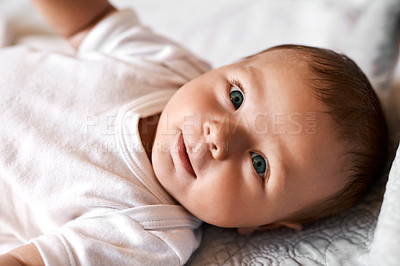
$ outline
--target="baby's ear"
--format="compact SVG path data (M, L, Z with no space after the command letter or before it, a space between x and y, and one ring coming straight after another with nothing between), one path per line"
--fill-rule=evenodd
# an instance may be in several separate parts
M298 223L290 222L286 222L282 221L284 222L278 222L260 226L256 227L247 227L237 228L237 232L240 234L247 234L251 233L255 231L263 231L270 230L282 227L286 227L299 231L303 229L302 224Z

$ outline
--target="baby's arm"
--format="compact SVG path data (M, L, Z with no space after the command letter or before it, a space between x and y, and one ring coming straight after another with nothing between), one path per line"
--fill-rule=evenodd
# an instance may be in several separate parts
M54 29L60 34L69 40L74 47L78 48L82 40L94 25L107 15L115 10L113 6L106 0L31 0L34 5Z
M10 252L3 255L0 255L0 266L14 266L29 265L33 265L37 266L44 265L44 263L40 254L38 250L34 244L29 244L22 246L11 251Z

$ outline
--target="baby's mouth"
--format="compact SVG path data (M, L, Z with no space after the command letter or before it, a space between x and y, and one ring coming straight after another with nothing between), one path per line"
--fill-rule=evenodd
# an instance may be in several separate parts
M181 162L185 170L190 174L195 177L196 177L196 175L193 168L188 155L187 148L185 144L182 132L181 133L178 140L178 154Z

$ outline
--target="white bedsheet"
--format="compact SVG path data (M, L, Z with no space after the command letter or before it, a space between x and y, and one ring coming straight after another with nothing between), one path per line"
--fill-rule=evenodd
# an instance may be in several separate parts
M384 104L390 124L392 140L395 146L400 138L400 68L394 69L397 59L400 13L398 0L232 0L172 0L168 1L150 0L111 0L117 7L134 7L142 21L157 31L184 44L190 49L216 66L228 63L276 44L287 43L296 43L328 47L347 53L360 64L374 84ZM284 229L244 236L240 236L232 230L222 229L207 225L203 228L205 232L201 247L191 258L189 265L366 265L369 261L371 265L399 265L400 258L400 158L397 158L392 166L381 213L380 209L385 188L385 177L361 203L342 215L322 220L307 226L304 230L300 232ZM27 0L1 0L0 5L0 19L7 19L7 27L0 27L0 46L16 43L65 51L70 51L68 44L56 36L32 8ZM1 35L5 30L9 32L5 35Z

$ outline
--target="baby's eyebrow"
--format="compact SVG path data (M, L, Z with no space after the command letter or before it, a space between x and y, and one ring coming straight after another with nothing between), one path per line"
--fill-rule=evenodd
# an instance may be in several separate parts
M245 72L249 74L249 78L251 85L251 89L263 90L262 89L262 85L260 81L261 80L263 75L261 71L257 68L253 66L249 65L244 67Z

